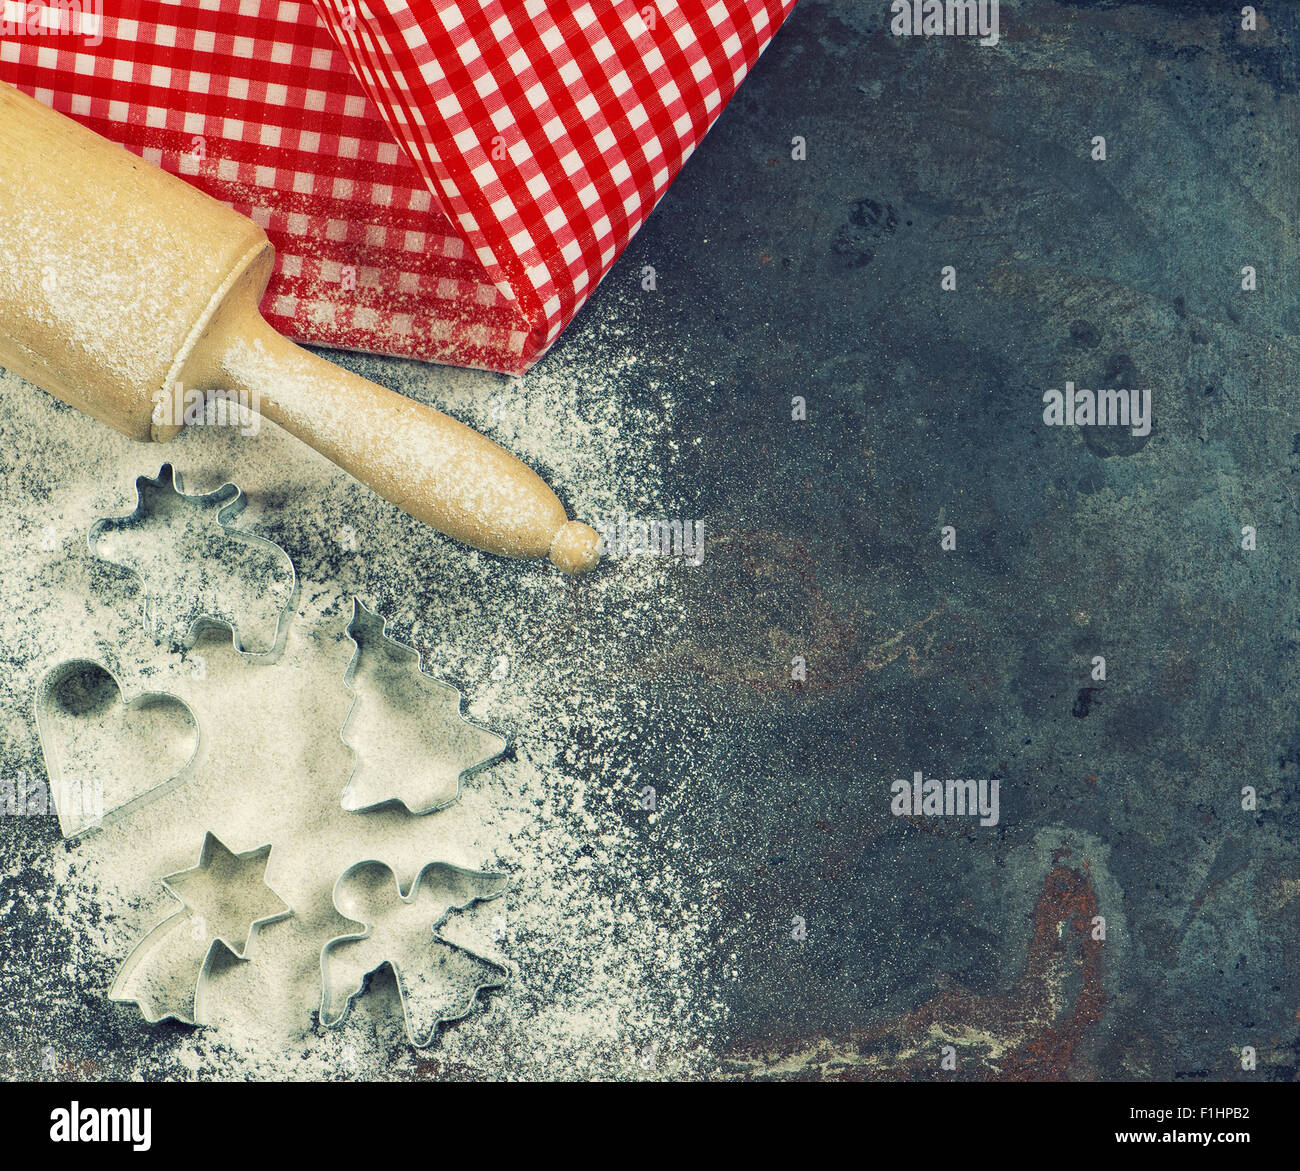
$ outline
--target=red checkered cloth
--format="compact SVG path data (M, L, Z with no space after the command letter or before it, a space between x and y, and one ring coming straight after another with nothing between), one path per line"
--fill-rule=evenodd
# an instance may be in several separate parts
M262 312L287 336L324 345L521 373L541 356L571 320L653 208L791 9L796 0L412 0L277 2L273 0L87 0L83 3L0 0L0 77L247 214L266 229L279 254Z

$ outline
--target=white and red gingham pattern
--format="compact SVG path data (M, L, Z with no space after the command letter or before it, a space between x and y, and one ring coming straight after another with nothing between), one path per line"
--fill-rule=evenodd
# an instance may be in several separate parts
M76 34L37 27L0 25L0 77L250 215L269 232L279 256L263 310L278 329L301 340L519 373L540 356L575 314L666 189L794 3L790 0L510 0L390 2L231 0L103 0L102 26ZM27 20L36 6L0 0L0 15ZM58 4L50 4L45 19L57 22Z
M519 303L538 349L549 344L578 309L656 204L788 12L794 0L604 0L556 5L545 0L380 0L357 11L349 0L317 0L320 8L366 89L447 210L462 227L489 276L503 292Z

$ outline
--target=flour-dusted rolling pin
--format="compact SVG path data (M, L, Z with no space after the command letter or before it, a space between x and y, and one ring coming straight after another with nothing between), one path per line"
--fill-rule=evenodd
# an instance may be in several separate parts
M531 469L483 436L436 411L313 356L277 334L257 311L273 267L273 247L260 227L223 204L0 82L0 363L50 393L135 439L165 441L177 433L186 391L230 391L420 521L481 550L513 557L546 556L565 572L585 572L597 561L597 533L569 519L555 495Z

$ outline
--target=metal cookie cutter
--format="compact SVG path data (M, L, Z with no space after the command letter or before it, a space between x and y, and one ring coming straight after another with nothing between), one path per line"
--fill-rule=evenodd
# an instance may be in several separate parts
M367 977L387 963L396 977L408 1040L419 1049L432 1042L440 1026L465 1017L472 1009L480 991L505 986L509 969L439 937L438 930L452 911L498 897L507 888L505 874L470 871L444 863L426 863L405 895L394 871L385 862L370 860L354 864L340 875L333 892L334 906L342 916L361 925L362 931L338 936L325 943L321 953L322 995L320 1018L323 1027L335 1027L344 1020L354 999L364 991ZM421 1034L419 1021L427 1026Z
M293 562L283 548L268 540L232 525L248 503L237 485L229 482L207 494L189 495L183 492L181 474L165 463L156 478L136 477L137 506L129 515L96 520L89 533L89 547L96 557L129 570L140 581L144 595L144 623L152 634L159 623L158 604L161 599L192 599L189 622L172 633L174 641L189 649L206 626L230 627L235 650L251 657L274 659L283 648L289 617L298 595L298 580ZM220 573L232 542L238 546L243 578L265 584L269 603L263 625L274 629L270 637L251 636L248 646L229 602L231 573ZM210 510L217 524L202 527L188 549L177 552L173 538L167 538L170 556L163 556L158 529L186 514L190 518ZM272 588L276 581L283 583L278 590Z
M509 745L507 739L462 715L463 694L452 685L423 672L419 651L388 636L387 622L354 597L353 616L346 629L357 648L343 678L354 699L341 731L342 740L356 755L356 764L344 793L343 808L360 812L395 800L409 812L422 815L442 809L459 799L461 780L493 763ZM419 771L411 769L409 745L427 745Z
M149 1024L170 1018L194 1026L205 1022L207 980L216 951L220 946L241 961L249 958L248 947L257 928L292 915L292 910L264 881L272 846L266 845L235 855L209 831L205 835L197 866L162 878L163 886L182 906L155 926L134 948L120 969L108 994L111 1001L136 1004Z
M182 700L166 692L144 691L130 697L116 676L97 660L71 659L57 664L44 673L37 685L34 704L36 725L52 801L63 838L77 837L167 791L189 768L199 752L200 734L194 711Z

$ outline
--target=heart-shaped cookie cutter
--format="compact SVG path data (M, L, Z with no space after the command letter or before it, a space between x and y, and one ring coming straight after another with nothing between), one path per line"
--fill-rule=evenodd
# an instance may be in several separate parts
M168 692L145 690L130 696L116 675L97 659L73 658L57 663L43 674L37 684L34 707L39 742L55 811L63 838L74 838L99 827L107 820L118 818L169 790L182 778L198 756L201 742L201 734L195 713L182 699ZM102 672L117 688L118 702L126 715L163 702L179 705L188 718L194 734L194 747L181 767L159 782L110 807L104 804L103 777L76 777L68 775L65 762L58 748L54 725L53 706L60 688L72 677L92 670Z

